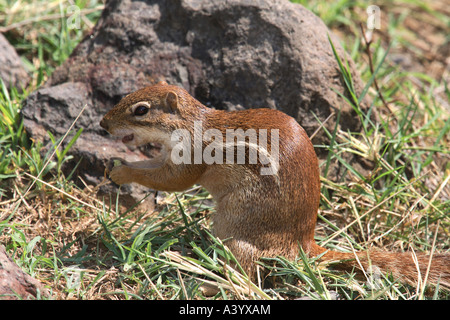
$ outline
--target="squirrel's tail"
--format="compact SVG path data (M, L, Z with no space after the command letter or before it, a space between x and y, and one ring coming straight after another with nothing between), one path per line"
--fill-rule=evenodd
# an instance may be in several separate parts
M408 252L398 253L393 252L371 251L366 251L351 253L345 253L333 251L327 251L319 260L330 263L338 269L343 270L351 271L355 269L369 274L380 273L387 275L391 274L394 279L398 279L403 282L416 286L419 284L430 283L450 290L450 254L433 254L430 262L430 255L419 253Z

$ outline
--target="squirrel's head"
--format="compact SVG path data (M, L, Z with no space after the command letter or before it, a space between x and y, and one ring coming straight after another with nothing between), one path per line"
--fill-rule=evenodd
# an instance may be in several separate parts
M192 106L201 106L201 104L188 94L186 90L176 86L169 85L163 81L155 85L138 90L126 96L104 116L100 123L103 128L113 135L121 139L124 144L137 147L146 147L143 149L164 149L168 150L171 146L170 141L172 132L177 129L184 127L183 122L186 122L186 115L191 114L192 118ZM190 106L189 110L183 106Z
M180 110L180 98L188 94L184 89L174 86L169 85L163 81L155 85L138 90L126 96L104 116L100 123L104 129L111 133L123 127L134 126L164 125L171 122L170 120L175 121L179 118Z

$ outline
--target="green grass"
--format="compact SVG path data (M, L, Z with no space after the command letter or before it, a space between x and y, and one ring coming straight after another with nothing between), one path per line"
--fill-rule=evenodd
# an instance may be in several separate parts
M424 299L449 299L448 292L434 288L416 288L400 284L387 275L380 275L374 279L356 279L354 274L337 272L301 255L296 262L282 258L263 259L260 264L270 271L267 281L271 286L262 286L262 279L253 284L237 265L232 253L209 232L214 208L209 193L198 187L183 193L160 193L155 208L148 210L142 203L127 209L122 207L120 197L96 198L96 186L77 187L61 170L61 165L70 159L70 149L53 149L43 154L41 147L26 136L19 115L21 104L28 94L43 84L57 66L65 60L100 15L101 2L76 1L82 12L81 29L69 29L66 20L55 15L66 14L68 4L63 1L0 1L0 26L8 29L6 36L19 52L33 79L22 94L15 89L8 91L2 82L0 93L0 243L23 270L45 284L54 299L290 299L302 297L317 299ZM305 4L337 32L343 32L342 42L357 65L366 86L363 94L371 104L371 112L379 115L376 121L360 111L361 97L354 92L351 77L347 71L345 58L336 56L341 62L341 72L353 97L347 101L358 113L364 125L362 133L344 132L338 129L328 132L330 144L315 147L327 149L329 156L322 163L322 198L316 235L317 243L331 249L350 251L375 247L390 250L404 250L449 252L449 236L450 116L445 104L450 96L445 77L438 79L426 73L403 70L389 60L389 50L418 52L403 22L406 18L401 9L429 13L430 9L415 1L385 1L379 5L391 16L383 31L375 34L370 48L374 72L370 70L365 44L361 39L359 23L365 21L365 3L358 1L319 2L313 1ZM337 163L342 167L342 180L332 179L331 166ZM352 155L367 162L367 167L359 167L349 160ZM438 23L448 23L448 17L432 12ZM62 137L51 137L56 146ZM214 288L207 293L208 285Z

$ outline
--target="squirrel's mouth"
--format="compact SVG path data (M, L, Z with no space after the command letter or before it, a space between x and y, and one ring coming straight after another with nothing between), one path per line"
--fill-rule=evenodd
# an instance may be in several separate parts
M160 156L162 152L163 146L161 143L155 142L150 142L148 143L142 144L137 146L141 153L151 158L154 158ZM135 139L134 134L132 133L127 135L126 135L122 138L122 142L126 145L130 145Z
M134 140L134 134L131 134L127 135L122 138L122 142L125 144L126 144Z

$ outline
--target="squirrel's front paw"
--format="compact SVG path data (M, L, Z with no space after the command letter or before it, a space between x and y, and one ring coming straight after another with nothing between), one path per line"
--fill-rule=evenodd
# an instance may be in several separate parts
M128 171L129 168L126 165L126 161L120 158L111 158L106 167L105 173L109 176L112 181L119 185L130 183L132 182L130 173Z
M114 157L110 159L106 165L105 172L106 175L109 175L113 168L116 167L123 165L126 165L127 162L124 159L116 157Z
M119 166L113 167L109 174L110 179L119 185L131 183L132 182L131 178L131 174L128 172L128 168L125 166L121 165Z

